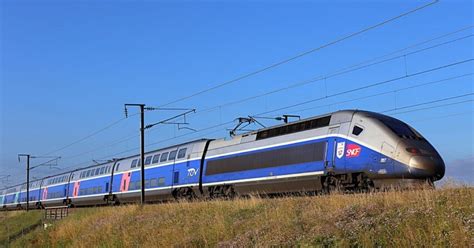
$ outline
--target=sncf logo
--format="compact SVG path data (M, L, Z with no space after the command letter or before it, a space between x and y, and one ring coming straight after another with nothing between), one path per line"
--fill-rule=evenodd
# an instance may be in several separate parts
M361 151L361 147L356 144L348 144L347 147L346 154L345 156L349 158L353 157L357 157L359 156Z

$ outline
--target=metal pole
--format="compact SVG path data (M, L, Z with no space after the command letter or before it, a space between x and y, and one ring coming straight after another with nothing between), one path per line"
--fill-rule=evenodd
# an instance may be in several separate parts
M27 177L26 196L27 200L26 198L26 211L29 211L29 180L30 176L29 178L30 164L30 155L27 155Z
M145 140L144 129L145 131L144 122L144 109L145 105L141 103L140 108L141 123L140 128L140 137L141 141L140 150L141 170L141 205L145 205L145 170L144 162L145 144Z

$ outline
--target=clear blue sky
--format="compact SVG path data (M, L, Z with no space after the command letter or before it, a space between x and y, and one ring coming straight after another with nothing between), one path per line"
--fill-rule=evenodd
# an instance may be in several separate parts
M258 1L66 1L23 1L1 0L0 5L0 56L1 112L0 175L11 175L8 182L0 182L0 186L24 181L24 165L17 162L17 153L47 154L75 141L123 117L123 103L145 103L151 106L158 106L327 43L428 2L424 1ZM474 24L472 1L442 1L432 6L388 24L258 75L172 105L178 107L204 109L263 93L315 77L332 73L343 68ZM454 42L418 53L399 59L317 82L208 112L189 116L190 127L198 130L243 116L263 112L330 94L464 60L473 58L473 38L468 36L474 32L471 28L395 54L399 55L460 38ZM474 72L471 62L379 86L276 112L268 115L297 114L307 117L340 109L353 108L381 111L473 92L473 75L379 96L345 103L338 102ZM415 127L437 148L447 163L447 176L472 182L474 177L473 101L394 115ZM115 157L138 153L138 149L118 155L113 155L138 146L138 136L122 143L112 144L138 132L138 118L132 117L93 137L53 154L64 157L59 161L59 168L90 165L92 159ZM200 137L225 137L230 124L175 139L169 139L189 132L172 126L164 126L148 131L147 136L148 150ZM153 123L177 112L147 112L146 123ZM401 110L399 112L474 99L470 96ZM38 177L61 171L45 167L32 170L32 176ZM298 110L329 104L333 105L302 111ZM32 160L33 166L46 159Z

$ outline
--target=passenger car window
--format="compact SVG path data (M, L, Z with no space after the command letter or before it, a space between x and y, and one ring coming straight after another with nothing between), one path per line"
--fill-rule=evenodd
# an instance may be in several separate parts
M177 150L173 151L170 152L168 160L174 160L176 158Z
M147 156L145 159L145 160L144 164L147 165L149 165L151 163L152 157L153 156Z
M116 171L120 170L119 169L120 164L119 162L116 166L115 172Z
M131 168L135 168L137 165L138 160L136 159L134 159L131 163Z
M182 148L184 149L180 149L178 153L178 159L183 158L185 157L187 148Z
M362 128L358 126L354 126L352 131L352 135L353 134L357 136L363 131L363 128Z
M159 162L160 154L157 154L153 156L152 163L154 164Z
M165 178L164 177L160 177L158 180L158 186L164 186L165 184Z
M166 152L162 154L160 160L160 162L162 162L166 161L168 156L168 152Z

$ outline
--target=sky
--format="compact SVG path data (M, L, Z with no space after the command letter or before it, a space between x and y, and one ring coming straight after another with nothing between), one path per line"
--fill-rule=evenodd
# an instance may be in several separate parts
M0 187L22 182L25 178L25 162L17 160L17 153L34 154L31 164L37 165L50 160L50 156L62 156L58 161L32 170L32 178L38 178L102 161L139 153L138 118L136 108L129 108L130 118L124 118L124 103L143 103L148 106L196 109L196 113L187 115L188 129L179 128L175 125L160 125L146 131L146 151L195 139L229 137L228 131L236 124L229 122L240 116L261 115L273 117L287 113L309 117L343 109L362 109L389 114L410 124L431 142L446 162L447 170L445 178L474 184L473 77L473 1L442 1L386 24L328 46L323 46L431 1L86 1L44 1L0 0ZM321 46L317 51L255 75L180 101L175 101ZM146 111L146 125L183 112L170 110ZM366 65L371 62L375 64L349 72L334 74L355 65ZM389 82L357 91L353 89L384 81ZM261 120L266 125L280 124L276 121Z

